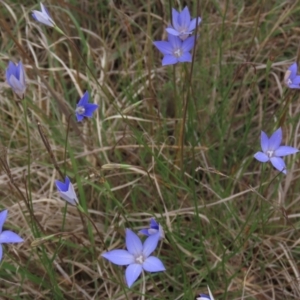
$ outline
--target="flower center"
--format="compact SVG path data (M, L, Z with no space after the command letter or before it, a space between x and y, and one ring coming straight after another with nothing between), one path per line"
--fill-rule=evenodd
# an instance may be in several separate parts
M273 156L274 152L273 150L268 150L267 153L266 153L269 158L271 158Z
M145 259L144 260L144 256L142 255L140 255L135 258L135 262L139 264L143 264Z
M174 56L178 58L178 57L182 56L183 52L183 50L179 48L177 49L173 52Z
M77 113L81 115L85 113L85 108L82 106L80 106L76 108L76 113Z

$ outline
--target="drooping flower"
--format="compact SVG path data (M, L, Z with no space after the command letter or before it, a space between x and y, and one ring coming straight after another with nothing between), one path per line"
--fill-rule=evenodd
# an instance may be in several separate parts
M51 18L49 13L45 6L41 3L40 2L41 10L42 11L33 10L32 13L32 17L37 21L43 24L48 26L53 27L55 26L55 23L52 18Z
M65 182L62 182L58 180L55 181L56 186L61 197L69 203L73 205L78 205L78 200L72 184L70 181L70 180L66 175L65 180Z
M187 6L179 13L176 9L172 8L172 22L173 24L167 27L166 30L169 34L180 37L183 40L187 38L195 29L197 23L198 25L201 23L201 19L202 18L198 17L198 24L197 22L197 18L191 19L190 13L188 8Z
M209 294L209 296L205 294L198 294L200 295L196 297L196 300L214 300L214 298L210 290L209 286L207 286Z
M283 173L286 174L286 167L285 163L281 157L293 154L299 152L299 150L293 147L289 146L280 146L282 139L282 129L278 128L269 139L265 132L261 131L261 144L262 152L257 152L254 156L257 160L261 162L265 162L270 161L274 168Z
M163 239L165 236L164 231L161 225L153 218L152 219L151 217L150 224L149 228L146 228L139 231L139 233L144 235L149 236L157 233L158 231L160 234L160 239Z
M162 61L162 66L175 64L179 62L191 62L192 60L192 56L190 52L189 52L194 46L195 41L195 37L193 36L190 37L183 41L179 38L179 37L168 34L168 41L157 41L153 42L153 43L164 56L164 57Z
M2 259L3 255L3 251L2 244L9 243L18 243L23 242L23 239L17 234L9 230L7 230L3 231L3 226L6 220L8 212L9 211L5 210L1 212L0 213L0 262Z
M78 122L82 121L84 117L88 117L91 118L93 114L93 113L98 107L98 105L93 103L88 103L89 99L89 94L87 90L85 93L78 103L75 111L77 120Z
M25 93L26 87L25 77L25 73L23 65L21 61L16 65L12 62L10 61L6 70L6 78L7 82L11 87L14 92L22 99L23 99Z
M116 250L112 250L101 255L111 262L117 265L122 266L128 265L125 272L125 276L128 287L131 287L134 282L135 282L142 272L144 270L148 272L156 272L165 271L165 268L161 260L155 257L150 255L156 248L160 237L159 232L148 237L143 244L139 238L134 232L129 229L126 229L126 246L127 250L118 249Z
M292 89L300 89L300 75L297 75L298 69L297 63L295 62L289 67L285 74L284 81L287 86Z

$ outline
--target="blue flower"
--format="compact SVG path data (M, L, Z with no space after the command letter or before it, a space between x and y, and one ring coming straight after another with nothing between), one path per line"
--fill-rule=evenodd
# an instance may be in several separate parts
M162 61L162 66L175 64L179 62L191 62L192 60L192 56L189 51L194 47L195 38L194 36L190 37L183 41L178 37L170 34L168 34L168 41L157 41L153 42L153 43L164 56L164 57Z
M159 233L157 233L148 237L143 244L137 235L129 229L126 229L126 246L127 250L123 250L119 249L110 251L101 255L111 262L119 266L128 265L125 272L125 276L128 287L131 287L134 282L135 282L142 272L144 270L150 272L156 272L165 271L165 268L161 260L155 257L150 255L156 248L160 237Z
M198 294L200 295L196 297L196 300L214 300L214 298L210 290L209 286L207 286L209 294L209 296L205 294Z
M8 66L6 70L6 78L7 82L11 87L14 92L22 99L23 99L25 92L26 89L25 74L24 68L22 62L20 61L18 65L16 65L12 62L10 61Z
M53 27L55 26L55 23L52 18L51 18L49 13L45 6L41 3L40 2L41 10L42 11L33 10L32 13L32 17L37 21L48 26Z
M89 99L89 94L87 90L85 93L78 103L75 111L77 120L78 122L83 120L84 117L88 117L91 118L93 113L98 107L98 104L88 103Z
M167 27L166 30L169 34L176 36L179 36L182 40L187 39L188 35L192 34L193 30L195 30L197 22L197 17L192 20L191 19L190 13L188 8L187 6L179 13L176 9L172 8L172 19L173 27L171 26ZM198 25L199 25L201 21L201 17L198 17Z
M7 210L3 210L5 211L0 212L0 262L2 259L3 255L3 251L2 244L9 243L18 243L23 242L23 239L17 234L9 230L7 230L3 231L3 226L6 220L8 211Z
M300 89L300 75L297 75L298 69L297 63L295 62L289 67L285 74L284 81L287 86L292 89Z
M271 163L277 170L286 174L286 167L285 163L281 157L282 157L299 152L299 150L293 147L287 146L280 146L282 139L282 129L280 128L274 132L269 139L265 132L261 131L261 147L263 152L257 152L254 156L257 160L261 162L265 162L270 161Z
M157 233L158 231L160 234L160 239L163 239L165 236L164 231L161 225L153 218L151 218L150 223L150 227L145 229L140 230L139 233L144 235L149 236Z
M72 184L70 181L70 180L66 175L65 180L65 182L63 182L56 180L55 183L59 193L61 197L69 203L73 205L77 205L78 204L78 200Z

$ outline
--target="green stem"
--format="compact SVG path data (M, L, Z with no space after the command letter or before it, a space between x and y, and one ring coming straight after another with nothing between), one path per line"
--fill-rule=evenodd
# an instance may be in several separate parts
M29 208L33 211L32 201L31 192L31 169L30 171L31 163L31 151L30 134L28 121L27 108L27 101L25 98L22 102L24 113L25 125L26 129L27 145L27 180L28 196Z

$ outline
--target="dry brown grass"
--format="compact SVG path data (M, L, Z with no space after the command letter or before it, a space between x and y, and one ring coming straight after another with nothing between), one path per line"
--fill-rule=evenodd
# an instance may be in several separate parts
M181 115L176 116L176 107L181 107L181 98L176 99L171 67L160 67L160 56L151 41L165 38L164 28L169 22L169 2L151 0L145 1L52 1L45 3L58 25L72 40L97 78L96 82L68 39L32 20L29 12L36 8L34 1L17 2L9 0L0 2L1 49L0 54L2 75L9 60L22 60L26 68L28 86L27 95L31 145L30 184L31 196L29 196L27 156L28 146L23 111L15 96L4 82L0 83L0 142L8 151L7 156L1 153L1 160L8 162L11 177L2 167L0 175L1 208L10 210L7 226L20 234L26 241L22 244L5 246L5 255L0 270L0 298L10 299L191 299L198 292L206 292L206 284L210 286L216 299L300 300L299 265L299 162L293 158L288 159L288 176L279 175L268 166L261 172L261 165L251 157L259 148L260 129L270 133L279 126L283 126L285 143L299 148L299 91L286 91L282 82L285 70L298 54L300 1L258 1L204 0L200 2L202 22L196 52L186 130L183 173L178 168L178 126ZM145 295L136 286L129 290L121 284L124 271L99 257L105 250L124 247L124 228L139 229L145 227L151 216L156 216L166 230L167 239L157 251L167 268L166 272L146 277ZM54 180L60 178L38 132L39 121L59 167L71 177L79 196L99 232L73 207L65 205L56 192ZM90 91L93 99L100 107L94 118L82 124L70 123L66 161L64 157L68 117L86 88ZM180 92L188 68L176 68L176 88ZM196 1L185 1L192 11L196 16ZM54 238L44 240L54 233ZM178 1L170 2L177 7Z

